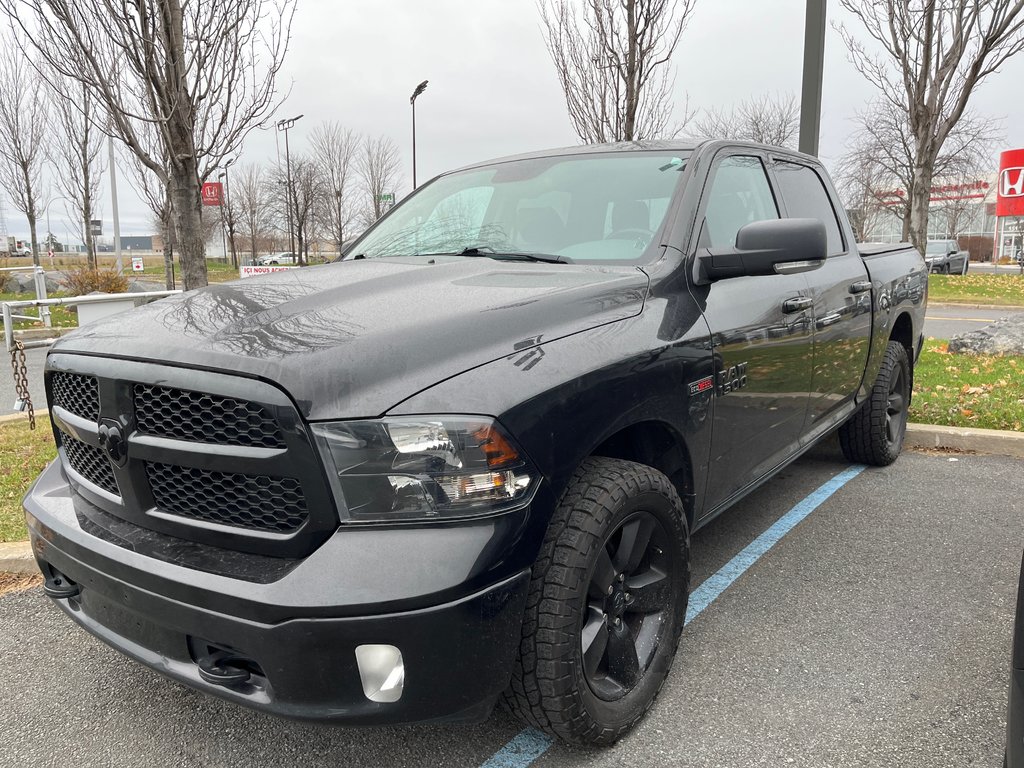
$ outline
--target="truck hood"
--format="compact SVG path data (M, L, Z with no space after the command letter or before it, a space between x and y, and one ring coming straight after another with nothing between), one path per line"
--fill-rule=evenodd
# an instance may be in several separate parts
M212 286L168 298L85 326L54 343L53 351L90 354L241 373L274 382L288 391L308 419L374 417L423 389L469 369L507 356L518 355L539 344L634 315L641 311L649 278L638 268L504 262L479 257L444 260L383 259L350 261L287 271Z

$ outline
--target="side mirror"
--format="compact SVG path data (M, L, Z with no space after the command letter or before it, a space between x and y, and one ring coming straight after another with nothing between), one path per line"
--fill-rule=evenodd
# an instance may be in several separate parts
M738 229L735 248L707 250L697 256L702 278L710 281L732 277L789 274L817 269L822 265L827 254L827 236L824 224L818 219L803 219L790 218L768 220L750 223Z

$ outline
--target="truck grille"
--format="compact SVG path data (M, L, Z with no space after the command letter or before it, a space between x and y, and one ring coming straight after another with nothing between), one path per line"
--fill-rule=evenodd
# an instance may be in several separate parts
M100 488L115 495L119 495L119 490L109 460L102 450L98 448L78 440L60 430L60 443L63 448L69 464L73 470L86 480Z
M225 473L147 462L146 471L157 507L161 511L197 520L255 530L278 532L287 532L299 528L308 516L302 491L295 479Z
M74 490L93 505L110 514L161 533L222 548L291 558L304 556L336 529L339 516L311 434L288 397L271 384L222 373L189 370L154 364L53 352L48 358L48 377L55 434L67 466L74 471Z
M133 399L138 429L148 434L178 439L227 445L284 448L285 444L277 425L265 409L254 403L209 394L154 385L134 384Z
M99 403L97 378L90 376L84 376L63 372L55 372L51 378L51 384L54 404L62 407L74 414L83 418L95 421L99 419Z

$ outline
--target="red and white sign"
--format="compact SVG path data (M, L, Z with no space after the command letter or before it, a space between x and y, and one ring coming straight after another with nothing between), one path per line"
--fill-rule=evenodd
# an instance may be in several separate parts
M1000 158L1000 169L997 190L996 215L1002 217L1013 217L1024 216L1024 148L1001 152Z
M144 271L144 259L141 257L132 257L131 262L132 270L135 271L140 272Z
M270 274L270 273L290 270L298 268L294 266L273 265L261 266L252 265L254 266L240 266L240 278Z
M213 206L219 206L222 204L223 186L220 182L206 182L202 184L201 193L202 201L204 205Z

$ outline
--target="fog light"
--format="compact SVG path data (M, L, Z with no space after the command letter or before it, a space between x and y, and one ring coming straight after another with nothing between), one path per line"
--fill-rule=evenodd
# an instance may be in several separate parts
M371 701L382 703L392 703L398 701L401 697L404 685L404 664L401 651L393 645L374 644L356 646L355 653L364 694Z

